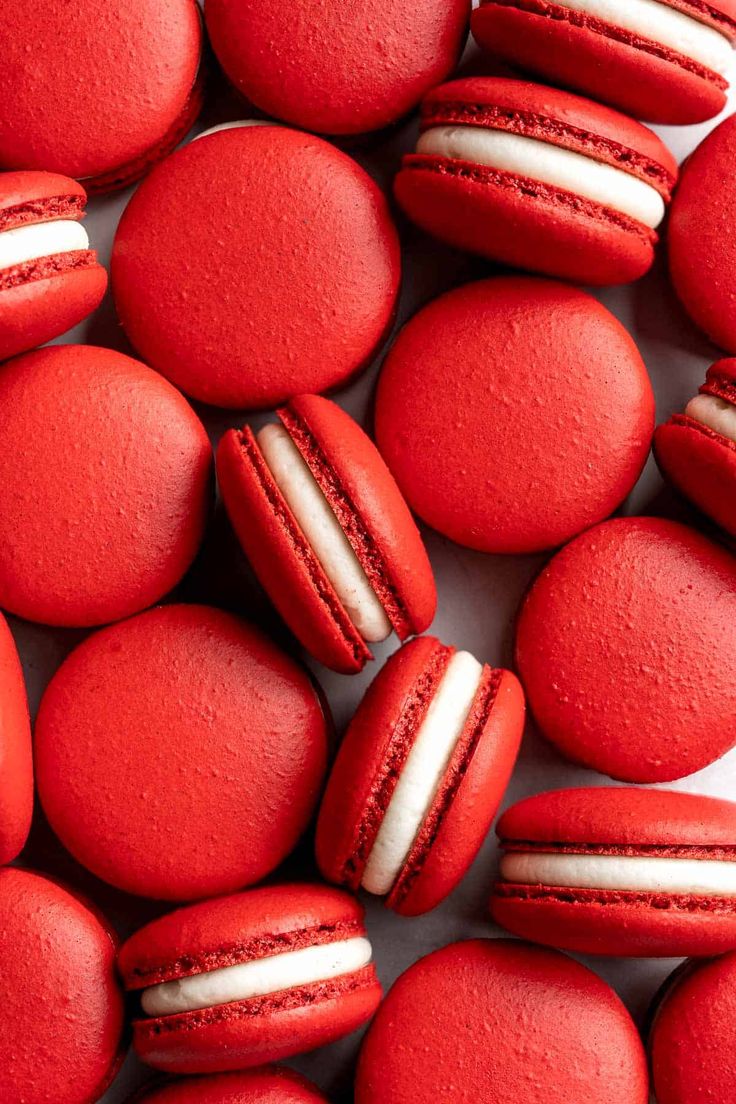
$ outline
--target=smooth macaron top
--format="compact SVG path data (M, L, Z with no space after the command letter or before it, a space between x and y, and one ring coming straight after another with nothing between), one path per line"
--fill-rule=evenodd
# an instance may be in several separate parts
M94 1104L105 1091L122 1059L120 1049L123 1026L123 1003L115 975L116 938L106 923L81 900L45 877L17 868L0 869L0 1050L4 1056L0 1068L0 1097L4 1102L26 1101L36 1104Z
M211 499L211 449L204 428L180 393L147 366L115 351L88 346L66 345L37 350L10 361L0 367L0 433L4 445L0 459L0 606L27 619L55 625L90 626L126 617L158 600L178 583L197 553Z
M231 891L263 878L290 852L306 826L316 801L325 767L327 723L318 693L306 672L255 629L230 614L209 607L176 605L158 608L91 636L71 654L50 682L42 701L34 735L39 796L51 825L74 856L98 876L127 891L156 899L187 900Z
M56 173L37 171L12 171L0 173L0 229L4 230L19 227L27 222L44 221L51 218L80 218L86 204L86 191L76 180Z
M201 20L196 0L141 0L135 3L81 0L71 5L46 6L43 11L31 0L7 0L3 12L5 30L0 92L3 108L0 124L0 167L47 170L106 185L127 182L131 163L140 163L139 176L147 160L159 155L159 147L173 147L193 121L186 115L198 71L202 44Z
M24 678L17 650L6 620L0 614L0 763L3 767L0 782L0 864L11 862L22 850L30 829L33 806L33 775L30 720Z
M358 1063L355 1104L426 1104L437 1100L440 1089L446 1096L492 1104L536 1104L543 1099L548 1104L647 1104L648 1082L645 1054L635 1026L619 997L597 975L559 953L508 940L476 940L448 945L418 961L395 983L367 1034Z
M479 281L451 291L423 308L402 330L384 362L378 386L375 419L377 444L411 507L426 523L461 544L487 552L522 553L555 547L611 513L632 489L646 460L654 426L654 400L647 372L632 338L613 315L587 293L559 283L528 277L511 276Z
M469 0L422 0L409 6L402 0L356 0L348 6L341 0L328 0L320 5L318 17L308 0L293 0L288 6L259 3L255 0L206 0L205 16L213 47L226 73L247 99L266 113L305 129L332 134L354 134L383 128L410 112L426 90L446 78L457 62L465 39L470 11Z
M385 197L366 173L350 158L321 139L283 127L241 125L201 137L159 165L133 197L119 225L112 254L112 279L117 311L129 337L146 361L193 397L220 406L249 408L268 407L303 392L319 392L343 383L368 363L387 331L393 315L400 281L400 246Z
M270 1066L257 1070L219 1074L164 1082L156 1087L143 1090L134 1096L129 1104L326 1104L326 1099L313 1086L297 1073L289 1069Z
M568 758L626 782L662 782L686 776L719 758L733 745L736 690L725 658L736 647L736 560L727 551L685 525L656 518L620 518L593 528L566 547L543 569L527 595L517 623L516 662L532 712L543 734Z

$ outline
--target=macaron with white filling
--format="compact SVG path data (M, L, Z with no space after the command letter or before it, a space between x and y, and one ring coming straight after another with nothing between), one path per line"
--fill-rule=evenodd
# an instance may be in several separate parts
M676 161L654 132L617 112L571 94L524 81L481 77L450 82L429 93L422 102L421 132L415 152L405 156L394 186L397 198L409 217L425 230L452 245L504 263L584 283L600 285L629 282L643 275L652 264L657 232L677 177Z
M217 472L225 504L244 551L278 611L305 648L324 665L344 673L356 673L371 659L370 644L382 641L395 632L401 640L425 630L433 619L436 603L434 579L421 537L397 486L372 442L358 425L334 403L317 396L300 396L278 411L279 423L268 424L256 435L248 426L225 433L217 452Z
M69 178L50 173L28 172L0 173L0 361L58 337L95 310L103 298L107 285L107 272L98 261L82 223L87 198L83 187Z
M127 989L141 993L141 1015L133 1022L134 1046L141 1060L166 1072L201 1073L225 1071L256 1066L318 1047L353 1031L371 1016L382 999L360 905L345 893L323 886L293 885L263 888L194 905L163 916L138 931L121 948L118 965Z
M385 897L387 906L406 916L419 915L435 907L454 889L472 863L490 827L515 763L524 724L524 697L513 673L481 664L470 654L445 645L433 637L421 637L406 644L389 659L365 694L343 740L320 809L316 839L317 861L326 880Z
M736 536L736 358L725 358L715 363L708 371L704 385L686 407L684 413L674 415L656 430L654 438L654 453L662 474L682 493L732 536Z
M736 803L693 794L632 788L592 788L555 791L531 797L513 806L501 818L496 829L504 852L491 902L492 917L511 932L526 939L585 954L658 957L703 956L721 953L736 945Z
M725 108L736 35L736 2L730 0L560 0L483 0L473 15L474 38L482 47L530 72L610 104L631 115L656 123L687 124L708 120Z

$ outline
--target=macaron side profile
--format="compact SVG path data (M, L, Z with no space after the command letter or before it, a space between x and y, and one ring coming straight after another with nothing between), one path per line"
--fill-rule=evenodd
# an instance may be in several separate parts
M316 845L318 865L326 880L386 897L386 905L404 916L418 915L435 907L460 882L481 846L511 774L520 743L524 720L524 698L514 674L480 664L472 655L444 645L431 636L411 641L390 658L370 687L348 729L329 780L318 818Z
M0 866L9 863L17 857L25 844L30 828L33 809L33 770L30 719L24 677L15 643L8 624L0 613Z

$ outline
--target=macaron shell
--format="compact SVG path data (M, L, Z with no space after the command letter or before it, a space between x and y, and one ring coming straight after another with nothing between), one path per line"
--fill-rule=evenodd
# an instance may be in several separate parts
M707 136L685 163L671 209L668 227L669 266L672 282L685 310L714 343L732 353L736 352L736 240L732 214L736 200L736 186L732 169L736 158L736 116L731 115Z
M696 420L680 416L676 416L668 422L658 427L654 436L654 454L661 472L677 489L731 535L736 536L736 442L714 432Z
M385 127L410 112L426 90L446 78L458 60L466 37L470 8L469 0L422 0L407 7L403 0L357 0L347 8L343 0L328 0L320 5L318 21L310 0L294 0L288 5L265 5L253 0L207 0L205 10L208 29L217 57L236 87L265 113L306 129L332 134L355 134Z
M70 197L86 201L86 191L80 183L70 177L50 172L20 170L0 173L0 218L9 208L24 207L29 204L40 204L44 201L53 200L63 197ZM37 221L34 217L29 221Z
M0 614L0 865L14 860L24 846L30 829L33 805L33 776L30 721L23 673L13 637L5 620Z
M621 518L593 528L566 547L543 570L527 595L517 623L516 662L532 713L544 735L568 758L626 782L664 782L690 774L722 756L732 746L736 708L736 687L722 659L736 648L736 559L689 527L655 518Z
M107 286L107 272L101 265L94 263L89 267L68 267L62 264L57 271L51 270L48 276L43 275L48 267L24 266L31 277L30 282L24 282L0 291L0 360L5 360L40 345L66 332L85 318L98 307L104 296ZM37 271L41 278L34 278Z
M115 977L115 937L107 925L80 900L55 883L25 870L8 868L0 870L0 997L3 1005L0 1020L0 1050L4 1056L0 1069L0 1097L5 1101L22 1101L31 1104L95 1104L113 1079L122 1058L123 1002Z
M234 1072L211 1076L166 1082L155 1088L137 1094L128 1104L326 1104L326 1099L306 1080L292 1070L276 1067L265 1067L261 1069L245 1072Z

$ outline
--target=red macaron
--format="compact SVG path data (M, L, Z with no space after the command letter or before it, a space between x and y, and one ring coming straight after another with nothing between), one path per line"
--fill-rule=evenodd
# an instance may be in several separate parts
M140 177L152 163L170 152L191 128L201 108L203 88L199 78L203 33L197 0L118 0L77 0L72 4L47 4L41 7L33 0L6 0L3 6L3 63L0 72L0 166L9 169L35 169L61 173L84 181L87 191L105 191L128 185Z
M600 955L662 957L716 954L736 946L736 803L693 794L623 787L560 790L527 798L506 811L496 828L504 852L490 907L494 920L518 936L581 953Z
M417 961L393 986L365 1038L358 1064L354 1104L434 1104L437 1100L493 1104L630 1104L648 1104L648 1078L645 1054L636 1027L616 993L590 970L561 954L510 940L475 940L451 944Z
M387 127L409 113L428 89L446 78L456 65L465 42L470 12L470 0L419 0L409 6L402 0L355 0L348 6L341 0L324 0L316 10L311 0L293 0L287 5L262 3L258 0L205 0L205 15L210 38L221 65L235 86L251 102L267 114L305 129L330 134L355 134Z
M86 192L72 179L45 172L11 172L0 174L0 361L43 343L65 332L95 310L103 298L107 285L107 272L99 263L81 222L85 212Z
M680 491L731 535L736 537L736 359L722 359L708 370L705 383L683 413L674 415L656 430L654 438L654 453L662 474Z
M204 606L175 605L158 608L93 635L72 652L53 677L43 697L35 729L35 761L39 797L52 828L75 858L99 877L128 892L159 899L188 900L228 892L262 879L288 855L305 829L317 801L326 764L327 722L320 697L309 675L261 633L230 614Z
M30 829L33 806L33 776L30 720L23 672L14 640L6 621L0 613L0 762L2 766L2 780L0 784L0 864L8 863L15 859L24 846Z
M566 547L544 568L529 592L517 620L516 663L532 713L543 734L569 759L626 782L664 782L689 775L721 757L736 742L736 684L729 659L736 649L736 558L692 529L671 521L653 518L621 518L593 528Z
M631 336L608 310L584 291L530 277L499 277L463 286L433 301L405 326L385 360L378 385L375 418L377 444L411 507L429 525L459 543L484 552L525 553L555 547L612 513L632 489L648 456L654 424L654 399L647 372Z
M348 156L321 139L276 125L238 125L202 136L158 166L133 197L120 222L113 247L111 273L116 306L125 331L144 359L189 395L217 406L244 408L267 407L303 392L318 392L340 385L368 364L392 322L400 281L400 249L387 201L372 179Z
M733 169L736 159L736 115L731 115L709 134L685 162L673 204L668 227L669 270L675 290L689 316L715 344L732 353L736 353L736 237L733 214L736 203L736 179Z
M265 1067L261 1069L242 1072L233 1072L164 1082L152 1088L144 1089L133 1097L129 1104L327 1104L326 1099L310 1083L289 1068Z
M268 424L256 436L248 426L225 433L217 452L217 473L224 501L243 548L270 597L293 632L312 655L330 668L346 673L358 672L371 657L369 643L383 640L393 632L401 639L427 629L435 615L436 593L431 566L412 516L376 447L358 425L336 404L317 396L303 394L278 411L280 424Z
M710 119L725 107L736 32L736 3L732 0L659 0L655 3L611 0L483 0L474 13L472 27L475 40L492 53L548 80L575 89L635 116L658 123L687 124Z
M507 264L582 283L600 285L626 283L641 277L651 266L658 237L656 229L663 217L678 173L672 154L652 131L610 108L546 86L504 78L478 77L449 82L429 93L422 102L421 131L415 152L406 155L395 183L395 195L405 211L421 228L449 244Z
M342 743L324 797L317 826L316 847L319 867L326 880L386 896L386 904L402 915L417 915L432 909L450 893L464 876L485 838L513 770L524 725L524 696L513 673L492 668L432 637L421 637L406 644L388 660L361 702Z
M712 1104L736 1099L736 1051L734 1034L736 1021L736 952L701 963L685 963L672 974L655 1000L648 1042L656 1104Z
M0 366L0 435L4 444L0 456L0 607L25 618L53 625L89 626L123 618L156 602L179 582L194 558L202 538L212 498L212 454L204 428L180 393L147 366L117 352L86 346L63 345L27 353Z
M102 1096L122 1061L123 1000L115 976L116 937L102 916L55 882L25 870L10 867L0 871L0 1098L7 1104L94 1104Z
M127 989L141 994L141 1013L133 1022L134 1046L141 1060L166 1072L193 1073L216 1072L255 1066L319 1047L355 1030L373 1014L381 998L381 988L371 961L371 947L366 937L362 907L347 894L323 886L295 885L264 888L191 906L157 919L136 933L122 946L117 963Z

